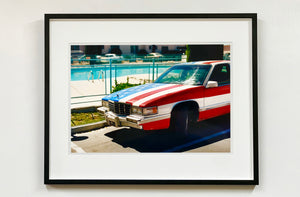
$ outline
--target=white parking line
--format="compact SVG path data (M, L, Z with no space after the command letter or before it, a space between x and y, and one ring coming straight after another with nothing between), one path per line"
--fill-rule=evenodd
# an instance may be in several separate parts
M83 149L75 144L76 143L71 142L71 148L77 152L75 153L86 153Z

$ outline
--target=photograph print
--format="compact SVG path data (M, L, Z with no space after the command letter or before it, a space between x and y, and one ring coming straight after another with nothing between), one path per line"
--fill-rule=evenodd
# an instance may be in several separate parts
M230 87L230 72L231 68L230 59L231 43L209 44L152 44L118 45L70 45L70 100L71 104L70 117L71 130L70 139L70 154L85 153L192 153L215 152L231 152L230 119L231 94Z

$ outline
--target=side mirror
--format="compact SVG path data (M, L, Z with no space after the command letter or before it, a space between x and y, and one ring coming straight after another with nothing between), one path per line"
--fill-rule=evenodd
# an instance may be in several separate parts
M206 87L207 88L219 87L218 86L218 82L216 81L208 81Z

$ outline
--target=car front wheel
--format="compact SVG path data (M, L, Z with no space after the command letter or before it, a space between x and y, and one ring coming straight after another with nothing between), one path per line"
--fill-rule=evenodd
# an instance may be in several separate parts
M172 115L171 127L176 133L181 134L188 135L191 125L193 121L192 115L192 111L187 108L183 108L175 111L174 112Z

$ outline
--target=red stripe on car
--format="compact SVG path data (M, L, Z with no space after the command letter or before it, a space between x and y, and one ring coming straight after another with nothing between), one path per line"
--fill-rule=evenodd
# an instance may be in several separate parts
M168 119L164 119L160 120L147 123L141 124L143 126L143 130L156 130L169 128L170 122L170 118L166 118Z
M206 97L218 96L219 95L226 94L230 93L230 85L225 85L227 86L222 86L214 88L206 88L203 86L195 86L188 89L181 90L176 92L168 93L169 94L159 96L140 104L140 107L143 107L158 106L167 104L186 100L196 99Z
M190 88L174 92L169 93L164 95L158 96L150 100L143 102L145 103L140 104L140 108L141 107L158 106L171 103L194 98L202 98L203 96L203 90L200 90L205 87L201 86L195 86Z
M216 117L222 115L229 113L230 113L230 105L226 105L226 106L210 109L203 111L202 110L199 114L199 121L208 119Z
M177 85L170 86L163 88L154 90L150 92L145 93L131 99L127 101L126 102L126 103L131 104L133 104L135 102L148 96L150 96L156 93L157 93L167 90L181 86L182 86L181 84L177 84Z
M223 85L225 86L221 86L213 88L207 88L203 91L205 91L204 96L205 97L210 97L219 95L226 94L230 93L230 85Z
M202 64L210 64L214 63L225 62L222 60L214 60L216 61L211 61L205 62Z

